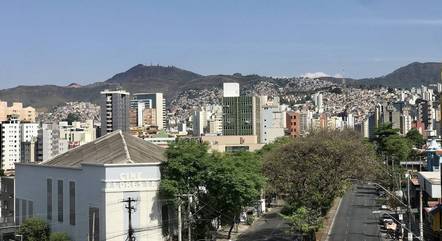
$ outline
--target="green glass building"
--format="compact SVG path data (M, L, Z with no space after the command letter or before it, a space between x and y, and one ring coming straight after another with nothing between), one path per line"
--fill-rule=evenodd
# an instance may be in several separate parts
M256 97L246 96L240 96L238 97L223 97L223 135L258 135L256 126L259 125L256 120L259 120L259 106L256 104L260 101Z

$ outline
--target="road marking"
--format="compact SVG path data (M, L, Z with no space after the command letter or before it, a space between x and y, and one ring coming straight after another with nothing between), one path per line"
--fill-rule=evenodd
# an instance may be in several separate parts
M331 233L334 227L335 220L337 216L339 213L339 212L341 205L342 201L344 198L344 196L340 198L337 209L336 209L332 222L328 231L327 237L325 241L329 241L329 237L331 236Z

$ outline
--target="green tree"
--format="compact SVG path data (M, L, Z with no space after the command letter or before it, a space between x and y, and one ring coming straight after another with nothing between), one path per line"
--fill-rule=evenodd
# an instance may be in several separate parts
M71 240L67 234L62 232L54 232L50 234L50 236L49 241L71 241Z
M385 141L388 137L396 135L398 135L400 130L396 128L393 128L391 123L386 123L384 124L380 124L380 125L375 131L375 137L372 141L377 144L378 150L380 152L382 152L385 148Z
M173 199L182 194L194 194L194 198L191 207L195 215L193 216L194 228L193 232L196 237L202 239L207 238L211 231L217 230L212 225L212 220L217 219L223 224L231 226L230 233L238 219L241 212L245 207L255 205L255 201L259 200L264 181L261 172L261 159L254 154L248 152L233 154L208 153L208 147L206 143L201 143L194 141L190 141L180 140L170 146L166 153L169 160L162 165L162 179L160 187L161 192L166 199ZM187 207L187 199L183 199L183 206Z
M425 143L425 141L423 137L416 128L414 128L407 132L406 137L414 147L419 148L421 148Z
M393 135L386 138L385 137L384 144L384 151L395 159L401 161L402 161L406 160L409 156L411 152L412 148L410 141L409 141L405 138L398 135Z
M70 113L66 116L68 117L62 121L67 121L70 126L73 122L80 121L80 114L78 113Z
M291 225L292 230L297 233L301 233L306 241L311 241L315 240L314 233L321 227L323 218L321 217L321 213L314 209L309 209L305 207L301 207L296 209L293 213L288 216L284 216L285 219L288 220Z
M43 220L38 218L30 218L25 220L19 228L18 233L24 237L24 241L48 241L49 239L49 227L47 223Z
M325 216L335 198L344 192L350 180L355 179L363 179L372 180L376 177L381 165L373 145L365 141L356 133L350 130L338 131L323 130L311 134L305 137L297 138L291 142L279 146L264 154L264 174L267 179L268 191L284 197L288 205L285 209L284 215L298 217L305 211L302 207L311 212L317 212ZM304 223L294 225L298 227L304 225L312 225L306 218ZM295 219L300 221L304 219Z

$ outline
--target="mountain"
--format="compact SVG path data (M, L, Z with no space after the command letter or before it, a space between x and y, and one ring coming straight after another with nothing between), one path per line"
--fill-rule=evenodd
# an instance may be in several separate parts
M271 88L275 88L285 86L286 79L277 79L256 75L242 75L238 73L231 75L212 75L206 76L195 73L172 66L148 66L139 64L122 73L117 74L105 81L82 86L76 84L72 84L68 86L45 85L41 86L20 86L9 89L0 90L0 99L11 102L16 101L22 102L26 105L30 105L44 111L58 105L71 101L86 101L98 103L100 92L105 89L113 89L118 87L122 87L132 93L141 92L163 92L169 102L179 94L186 90L198 90L216 87L221 87L223 82L236 82L240 83L241 87L247 90L253 89L258 85L263 84ZM418 63L416 62L400 68L389 74L382 77L358 80L346 79L347 85L355 85L376 86L380 85L393 87L406 88L434 83L438 82L440 77L441 63ZM342 79L329 77L324 79L337 83L342 83Z
M379 86L379 85L397 88L405 88L418 87L422 85L426 85L433 84L440 82L441 75L442 63L434 62L421 63L419 62L414 62L410 64L400 68L387 75L375 78L362 79L358 81L361 84L372 86Z

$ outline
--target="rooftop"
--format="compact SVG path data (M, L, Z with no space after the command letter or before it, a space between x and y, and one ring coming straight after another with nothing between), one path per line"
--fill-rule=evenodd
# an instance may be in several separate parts
M441 176L440 172L419 172L419 176L420 174L424 179L428 180L431 184L436 185L440 185L441 183L441 179L440 174Z
M62 167L79 167L83 164L125 164L136 163L140 164L145 163L157 163L165 161L164 149L153 144L118 130L86 144L73 149L50 160L41 163L40 165Z

